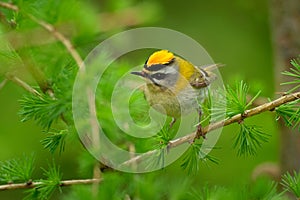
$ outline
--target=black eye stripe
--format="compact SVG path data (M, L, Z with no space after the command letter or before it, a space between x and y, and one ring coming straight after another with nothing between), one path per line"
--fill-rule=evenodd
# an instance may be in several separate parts
M156 86L160 86L157 82L156 84L156 80L155 82L154 80L151 76L147 76L148 79L153 82Z
M152 74L151 77L157 80L161 80L165 78L166 76L166 74L162 73L155 73L157 74Z

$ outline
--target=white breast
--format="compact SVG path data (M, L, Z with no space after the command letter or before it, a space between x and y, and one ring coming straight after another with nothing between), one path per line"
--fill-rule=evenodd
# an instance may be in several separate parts
M195 110L200 109L200 108L199 104L203 103L208 93L208 88L195 89L191 87L188 89L182 90L177 96L179 102L180 102L182 113L182 115L185 115Z

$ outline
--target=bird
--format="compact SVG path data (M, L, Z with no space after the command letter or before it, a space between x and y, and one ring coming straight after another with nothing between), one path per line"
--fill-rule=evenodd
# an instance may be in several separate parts
M145 98L151 107L160 112L173 118L170 124L170 129L179 117L189 114L189 113L196 109L198 113L199 117L195 139L199 139L201 137L205 138L205 136L202 132L201 119L202 112L200 104L207 98L209 86L216 78L216 74L211 71L219 66L216 64L208 65L204 68L199 68L190 62L180 57L165 49L156 51L149 56L144 65L142 71L134 71L130 73L142 77L145 81L145 85L141 88L144 93Z

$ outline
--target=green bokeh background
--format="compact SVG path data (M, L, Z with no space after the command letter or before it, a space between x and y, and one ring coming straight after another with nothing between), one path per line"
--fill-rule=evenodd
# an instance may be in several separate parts
M223 63L227 65L220 70L225 84L232 84L236 80L245 80L250 86L252 91L262 90L262 96L273 97L275 84L273 71L271 37L268 4L268 0L236 0L232 1L218 0L206 1L202 0L196 1L162 0L153 2L155 11L154 19L139 26L155 26L169 28L183 33L193 38L200 43L217 63ZM256 124L262 126L264 130L272 136L269 141L259 150L257 156L243 158L237 157L237 153L233 148L233 139L238 131L238 125L232 125L225 128L217 144L220 148L213 151L212 154L220 159L219 165L212 164L208 166L203 164L198 174L190 178L197 184L202 185L208 183L212 185L238 185L242 183L249 183L253 169L259 164L265 162L278 162L279 156L279 147L277 125L272 114L265 113L247 120L248 123ZM35 152L37 166L47 167L47 162L52 160L52 155L41 146L40 141L44 136L41 129L32 121L22 123L18 112L20 108L18 101L25 93L21 88L10 82L0 91L0 161L18 157ZM84 150L80 147L67 142L65 152L54 157L60 165L65 179L80 178L77 174L79 164L75 158ZM175 163L160 172L158 172L174 181L184 179L188 176L180 167L180 163ZM100 11L110 11L114 5L108 1L100 2L95 1L86 3L92 3L98 6ZM22 191L6 191L0 193L0 199L7 199L13 192L15 200L22 197ZM41 170L36 169L35 179L40 177ZM119 4L130 4L134 5L134 1L124 2L120 1Z

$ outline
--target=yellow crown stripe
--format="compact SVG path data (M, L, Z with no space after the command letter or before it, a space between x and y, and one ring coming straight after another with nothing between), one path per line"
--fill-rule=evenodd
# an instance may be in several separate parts
M174 54L170 52L167 50L159 50L161 51L154 52L149 58L147 62L147 65L150 66L156 64L166 64L170 62L171 62L174 57Z

